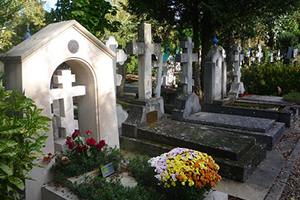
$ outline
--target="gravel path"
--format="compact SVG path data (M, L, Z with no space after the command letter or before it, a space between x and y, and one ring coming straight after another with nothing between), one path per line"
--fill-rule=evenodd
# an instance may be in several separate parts
M273 150L280 152L285 159L285 164L282 170L279 174L270 191L270 192L277 193L280 200L300 200L300 147L299 149L300 143L300 118L290 127L286 129L285 135L283 137L276 146ZM290 168L290 171L286 170Z

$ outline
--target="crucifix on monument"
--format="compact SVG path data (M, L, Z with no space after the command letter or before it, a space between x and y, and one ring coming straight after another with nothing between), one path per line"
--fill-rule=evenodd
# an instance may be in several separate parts
M78 121L74 119L74 112L73 97L86 95L86 91L85 86L72 86L72 82L75 82L75 75L71 74L71 70L58 70L56 75L53 76L53 83L58 85L58 89L50 89L50 97L53 104L54 109L58 109L59 111L55 117L56 119L57 125L61 130L62 134L61 137L71 136L74 131L79 128L78 125ZM59 103L53 103L56 101Z
M191 38L189 36L184 42L183 40L180 44L180 46L183 50L183 53L179 54L176 55L176 62L180 62L182 64L182 68L183 72L182 76L180 76L180 83L183 84L183 93L190 93L192 92L192 88L194 84L194 81L192 77L193 73L193 70L192 63L197 61L198 60L198 56L197 53L192 53L194 47L194 43L193 43Z
M192 77L193 75L193 70L192 63L198 60L198 56L197 53L192 53L194 47L194 43L193 43L191 38L189 37L180 43L181 48L183 49L183 53L179 54L176 55L176 62L180 62L182 65L182 69L183 73L180 77L180 82L183 86L182 90L182 94L178 95L175 101L175 107L172 112L172 119L178 120L180 121L184 121L184 118L188 116L201 110L201 107L199 103L199 97L194 92L193 94L192 88L194 84L194 81Z
M152 123L164 117L164 103L162 97L157 96L152 98L152 55L155 54L160 58L159 60L162 64L161 44L152 44L151 28L151 24L144 23L140 25L138 31L138 41L136 42L126 44L126 52L133 55L138 55L138 94L139 98L132 104L129 115L125 122L122 125L122 135L126 136L137 136L137 127Z
M239 94L243 94L245 91L243 83L241 81L241 62L242 62L244 58L244 54L242 54L242 50L243 50L239 42L238 45L235 46L233 51L234 53L234 68L233 75L234 79L229 92L229 98L237 99Z
M161 44L154 43L153 45L152 41L151 30L151 25L146 23L144 23L139 26L138 35L138 41L133 43L128 43L126 46L127 53L132 54L137 54L138 56L138 93L139 99L150 99L152 96L152 67L151 69L152 63L152 54L154 54L159 55L161 51Z

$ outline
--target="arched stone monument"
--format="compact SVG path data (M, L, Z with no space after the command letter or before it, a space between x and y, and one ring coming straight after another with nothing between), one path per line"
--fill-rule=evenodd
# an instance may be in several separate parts
M88 130L92 130L92 135L97 141L101 140L105 140L108 145L119 147L119 141L116 110L116 102L113 61L115 53L106 46L77 22L72 20L51 24L13 48L5 54L5 85L6 89L17 89L21 94L24 90L26 96L33 99L38 107L43 109L42 115L52 118L55 116L58 126L64 133L54 143L53 130L53 125L50 123L50 130L46 133L48 137L44 151L46 153L54 153L55 146L59 149L60 144L65 144L65 137L72 134L77 127L83 132ZM50 180L49 172L50 164L46 165L39 159L38 164L44 165L45 168L34 168L30 175L36 181L26 181L26 199L35 200L41 200L41 189L42 185ZM78 123L74 120L73 107L73 97L77 95L76 100L78 108ZM63 62L71 68L68 70L56 70ZM52 88L51 84L56 84L57 88ZM55 109L59 109L59 113L54 112Z

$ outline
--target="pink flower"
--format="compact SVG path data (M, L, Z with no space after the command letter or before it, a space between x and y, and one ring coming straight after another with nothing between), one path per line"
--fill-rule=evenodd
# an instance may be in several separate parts
M92 132L89 130L84 132L86 132L86 134L90 135Z
M67 142L69 141L68 146L68 147L70 150L74 148L75 144L75 143L69 140Z
M82 151L85 153L87 153L87 146L86 145L82 147Z
M98 144L96 145L98 150L101 150L105 145L105 140L100 140Z
M76 148L76 149L78 153L81 153L83 149L81 145L78 145Z
M92 146L96 144L96 142L94 138L92 137L86 141L86 144L90 146Z
M73 140L74 139L79 135L79 131L77 130L76 129L72 135Z

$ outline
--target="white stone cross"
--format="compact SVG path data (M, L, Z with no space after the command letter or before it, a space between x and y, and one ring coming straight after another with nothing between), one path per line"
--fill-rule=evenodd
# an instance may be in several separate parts
M138 90L139 99L148 99L152 98L152 68L151 70L152 62L152 54L154 54L159 55L161 51L161 45L159 44L153 44L151 41L151 25L146 23L144 23L139 26L138 35L138 42L131 43L127 43L126 46L127 53L132 54L138 54L138 88L139 92Z
M112 51L116 53L116 56L113 61L114 73L114 80L115 86L119 86L120 85L122 80L122 76L116 72L117 70L117 63L121 65L123 65L126 60L127 60L127 56L123 49L117 49L118 45L118 43L116 40L114 36L108 36L104 41L105 45L111 49Z
M234 69L233 73L234 81L235 83L239 83L241 78L241 63L244 59L244 54L242 54L242 48L240 44L240 42L236 47L235 45L234 54Z
M75 82L75 75L71 74L71 70L58 70L56 75L53 76L53 83L58 84L58 88L56 89L51 89L50 92L51 103L55 100L59 100L59 106L60 116L55 116L56 118L58 127L62 128L62 137L71 136L75 129L78 129L78 121L74 119L74 114L73 97L86 95L86 91L85 86L72 86L72 82Z
M183 93L188 93L192 92L192 86L194 85L194 81L192 77L193 72L192 63L197 61L198 60L198 56L197 53L192 53L194 47L194 43L193 43L191 38L189 36L184 42L183 40L180 44L180 47L183 48L183 53L179 54L176 55L176 61L181 63L182 65L183 74L180 78L180 83L184 84L183 85Z
M242 50L243 50L239 42L238 45L235 46L233 50L234 54L234 68L233 75L234 79L232 85L231 83L231 88L229 92L229 98L236 99L238 98L239 94L243 94L245 91L243 83L241 81L241 62L243 61L244 57L243 53L242 55Z
M258 48L258 52L256 54L257 60L258 58L258 63L260 63L263 56L262 50L262 46L260 42L259 41Z

